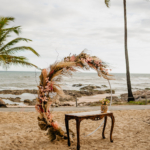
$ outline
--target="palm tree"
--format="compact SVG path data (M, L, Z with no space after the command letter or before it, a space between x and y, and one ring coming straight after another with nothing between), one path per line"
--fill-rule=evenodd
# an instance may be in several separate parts
M32 40L24 38L19 37L14 39L7 43L4 41L6 41L9 36L10 38L10 33L13 32L18 35L19 35L20 31L21 31L20 26L5 28L8 24L9 26L10 21L14 21L14 18L12 17L0 17L0 66L4 67L5 68L9 67L11 65L20 65L32 67L35 67L39 69L37 66L29 62L27 58L23 56L16 56L15 53L28 50L35 54L36 56L40 56L39 55L33 48L26 46L13 47L13 45L21 41L25 41L27 42Z
M131 83L130 78L129 63L128 55L127 42L127 23L126 8L126 0L123 0L124 8L124 31L125 35L124 33L125 47L125 53L126 67L126 74L127 82L128 96L128 103L130 101L134 101L135 100L132 93ZM109 4L110 0L105 0L105 3L108 8L109 6Z

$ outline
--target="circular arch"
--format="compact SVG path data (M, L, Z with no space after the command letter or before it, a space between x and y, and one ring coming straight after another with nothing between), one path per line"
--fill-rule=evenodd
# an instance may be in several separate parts
M56 100L56 95L63 96L65 95L59 83L61 80L63 76L71 76L72 72L76 72L78 68L79 69L82 69L89 70L90 68L96 70L99 77L103 77L105 79L109 80L113 79L109 73L108 72L108 65L97 57L95 56L91 56L84 51L83 51L78 55L73 54L75 55L65 57L62 61L58 62L56 62L46 69L43 69L41 74L40 77L40 85L38 86L39 90L38 92L37 103L35 107L38 112L39 112L38 121L38 125L40 126L41 130L48 130L48 135L51 141L55 139L57 134L58 135L65 138L66 138L66 136L65 132L61 126L56 122L58 121L54 121L52 113L49 109L52 103Z

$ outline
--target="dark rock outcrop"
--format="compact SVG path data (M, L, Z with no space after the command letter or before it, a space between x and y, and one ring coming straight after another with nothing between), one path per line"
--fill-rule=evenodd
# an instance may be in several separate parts
M100 85L103 87L108 87L105 85Z
M104 90L107 92L105 93L111 93L111 90L109 89ZM112 90L112 94L115 94L115 90Z
M37 90L31 90L26 89L22 90L4 90L0 91L0 94L7 94L20 95L24 93L26 93L37 94L38 93Z
M84 85L82 84L74 84L71 86L76 87L80 87Z
M115 103L113 102L117 103L115 102L121 102L121 98L120 100L117 96L112 96L112 102ZM109 97L106 97L106 99L111 100L111 96L107 96Z
M105 94L107 92L103 90L99 90L101 91L97 91L97 94Z
M36 99L32 99L34 100L30 101L29 105L36 105Z
M100 86L88 85L89 86L85 86L81 88L79 89L81 90L86 90L90 91L98 88L102 88Z
M135 99L135 101L137 101L142 100L140 101L147 99L145 98L150 98L150 91L148 90L138 90L134 92L133 91L133 95ZM120 96L122 100L123 101L127 101L128 99L128 93L123 93L125 94L121 94Z
M0 108L7 108L7 107L5 103L1 98L0 100Z
M68 96L64 97L60 97L59 100L60 102L69 101L75 101L77 99L73 96Z
M21 102L20 99L22 98L19 97L13 98L9 97L11 98L6 98L9 99L10 101L17 102Z
M24 103L30 103L32 102L28 99L26 99L25 98Z

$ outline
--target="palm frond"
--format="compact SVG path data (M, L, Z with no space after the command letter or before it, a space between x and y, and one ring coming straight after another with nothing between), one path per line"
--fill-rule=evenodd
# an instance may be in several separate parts
M19 27L20 26L17 27L5 29L2 29L0 33L0 42L1 44L5 41L7 37L10 37L10 34L9 36L10 32L16 32L14 33L19 34L20 33L19 29L20 31Z
M35 67L39 69L37 66L29 62L28 61L26 57L20 56L14 56L15 53L23 51L28 50L32 52L37 56L39 56L39 55L33 48L25 46L16 47L12 48L11 46L12 46L17 43L21 41L25 41L27 42L32 40L24 38L19 37L5 44L4 45L4 41L6 41L7 37L9 37L11 32L13 32L17 34L18 35L21 31L21 30L20 26L5 28L4 27L8 25L10 21L14 21L14 18L12 17L0 17L0 66L1 64L5 67L9 66L13 64L16 65L20 65L18 64L25 66Z
M5 65L6 63L6 61L4 57L2 56L4 55L0 55L0 61L2 61Z
M101 74L104 79L110 80L114 80L114 78L112 77L108 77L108 75L106 75L102 73L103 74Z
M47 70L45 69L43 69L42 72L42 80L44 81L42 81L44 88L46 84L47 73Z
M0 17L0 28L1 30L4 26L9 25L7 24L11 21L14 21L15 18L11 17Z
M61 88L61 86L55 82L53 85L57 87Z
M2 29L2 32L6 33L4 32L8 31L12 31L18 35L19 35L20 31L21 33L21 28L20 27L22 26L17 26L15 27L14 27Z
M30 67L34 67L38 69L40 69L40 68L33 64L29 62L28 61L26 57L21 56L17 56L5 55L1 55L4 59L6 62L7 66L14 65L20 65Z
M26 57L22 56L14 56L8 55L4 54L6 55L0 55L2 59L3 58L6 62L9 62L15 60L27 61Z
M53 71L58 63L58 62L53 63L55 64L50 65L50 70ZM50 73L51 73L51 72L50 71Z
M110 4L110 0L105 0L105 3L108 8L109 8Z
M27 41L32 41L32 40L24 38L20 38L22 37L18 38L17 38L9 42L1 48L0 47L0 51L6 50L7 49L11 46L12 46L20 41L24 41L29 42Z
M55 92L60 96L64 97L65 94L64 93L62 89L60 87L59 89L55 86L53 86L53 91Z
M21 47L16 47L6 50L7 51L2 51L1 54L4 54L2 53L6 54L7 52L8 55L12 54L16 54L14 53L28 50L34 53L35 55L40 56L33 48L25 46L19 46Z
M51 80L60 75L61 75L61 74L63 70L63 69L60 70L56 72L56 73L52 75Z
M9 32L8 30L7 32L3 33L2 31L0 34L0 45L2 45L2 44L6 39L6 38L10 36L9 34L8 36Z
M60 68L71 67L76 66L76 63L74 62L58 62L60 63L56 64L56 67Z
M25 61L18 60L14 60L10 62L9 61L9 65L19 65L29 67L34 67L40 70L41 70L39 67L29 62Z

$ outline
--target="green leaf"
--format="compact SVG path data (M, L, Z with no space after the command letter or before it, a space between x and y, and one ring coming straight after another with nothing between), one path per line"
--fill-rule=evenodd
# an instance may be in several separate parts
M108 8L109 8L110 2L110 0L105 0L105 3Z
M7 64L4 66L5 68L6 66L7 65L7 67L11 65L20 65L30 67L34 67L41 70L40 68L33 64L29 62L28 62L27 58L22 56L18 56L4 55L0 55L0 62L1 60L1 56L5 59L5 63L3 64Z
M18 35L20 35L18 34L22 31L21 30L20 26L18 26L9 28L1 29L3 31L1 32L12 31Z
M19 47L15 47L7 50L3 52L0 52L2 54L3 54L7 53L8 55L12 54L16 54L14 53L28 50L34 53L35 55L40 56L33 48L25 46L21 46Z
M22 37L18 38L17 38L11 41L5 45L1 48L0 47L0 52L7 49L11 46L12 46L17 43L21 41L27 41L25 42L31 41L32 41L32 40L24 38L20 38Z
M14 18L12 17L0 17L0 29L4 27L9 24L10 21L14 21Z

